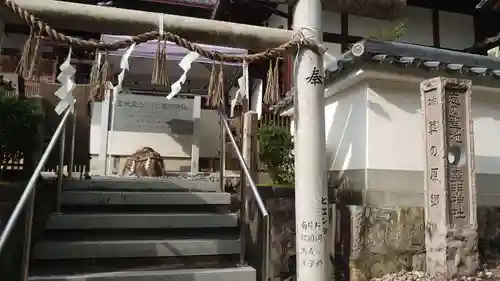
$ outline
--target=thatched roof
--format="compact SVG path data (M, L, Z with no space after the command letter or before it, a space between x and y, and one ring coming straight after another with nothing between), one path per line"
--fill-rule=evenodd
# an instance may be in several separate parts
M381 19L390 20L394 20L401 16L402 11L406 6L406 0L324 0L324 9L329 11L344 12L354 15L370 17Z

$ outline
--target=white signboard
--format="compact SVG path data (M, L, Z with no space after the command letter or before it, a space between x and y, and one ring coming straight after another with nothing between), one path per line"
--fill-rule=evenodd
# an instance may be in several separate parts
M162 133L180 135L193 135L193 99L176 99L168 100L164 97L130 94L119 94L117 100L114 104L114 120L113 131L149 133Z
M91 154L96 155L100 153L103 137L101 127L108 122L109 128L107 154L126 156L130 155L143 146L150 146L165 157L190 157L192 145L193 129L194 99L175 98L169 101L163 96L124 94L118 94L118 98L111 109L115 112L110 112L110 120L113 115L113 121L103 121L101 117L103 102L93 102L91 128Z

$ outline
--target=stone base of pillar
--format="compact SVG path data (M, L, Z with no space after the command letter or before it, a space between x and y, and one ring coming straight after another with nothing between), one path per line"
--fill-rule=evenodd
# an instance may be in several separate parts
M479 264L478 255L478 246L477 228L473 226L466 226L461 228L451 229L448 230L446 240L446 265L447 279L452 278L466 276L475 276Z

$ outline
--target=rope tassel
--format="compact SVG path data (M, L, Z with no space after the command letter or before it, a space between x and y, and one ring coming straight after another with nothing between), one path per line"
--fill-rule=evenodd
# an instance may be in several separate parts
M218 66L214 63L212 66L208 89L208 95L207 104L211 107L215 107L217 108L220 104L224 104L224 94L223 96L224 89L224 84L223 67L222 63Z
M96 53L94 61L92 65L92 66L89 78L90 92L91 99L95 101L98 94L100 82L100 74L101 62L102 54L98 51L100 50L96 50Z
M108 54L107 52L104 56L104 60L102 65L101 68L99 76L99 96L102 101L105 97L106 92L107 94L106 88L107 80L108 82L109 68Z
M91 97L93 101L100 102L104 100L106 92L106 88L105 87L108 76L109 65L108 58L108 53L104 54L96 54L96 58L93 64L90 76L91 93ZM102 60L102 65L101 63Z
M208 94L206 102L206 105L209 106L211 105L211 93L213 92L214 84L215 64L212 64L211 75L210 73L208 88Z
M223 106L226 104L224 92L224 81L223 68L223 64L221 63L219 68L218 79L218 87L219 104Z
M278 61L277 59L273 67L273 61L269 61L269 67L267 75L267 80L265 92L264 96L263 101L265 104L270 105L274 104L279 101L280 92L279 91L280 86L279 83L279 70Z
M277 103L280 99L280 84L279 77L280 79L279 66L279 59L280 61L279 57L276 61L273 74L274 88L274 95L273 104Z
M24 46L22 55L19 63L16 69L15 73L20 76L27 80L32 80L37 71L36 71L38 67L40 58L39 54L40 42L40 32L31 29L29 37Z
M169 86L170 84L169 78L167 72L167 54L166 50L167 45L167 41L163 39L161 34L157 46L156 54L154 60L152 77L151 84L156 85Z
M170 86L170 83L167 72L167 38L164 32L164 26L163 15L159 15L158 20L158 43L156 53L154 60L152 77L151 82L152 85Z

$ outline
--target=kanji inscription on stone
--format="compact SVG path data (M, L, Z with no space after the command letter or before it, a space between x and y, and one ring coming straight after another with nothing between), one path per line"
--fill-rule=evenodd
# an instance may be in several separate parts
M473 138L471 111L471 81L438 77L421 82L421 92L425 140L424 190L425 208L427 271L431 274L445 279L473 274L477 267L477 228Z

